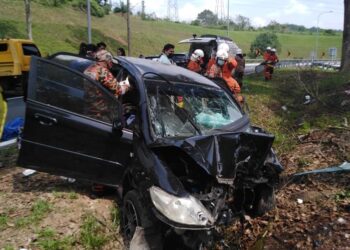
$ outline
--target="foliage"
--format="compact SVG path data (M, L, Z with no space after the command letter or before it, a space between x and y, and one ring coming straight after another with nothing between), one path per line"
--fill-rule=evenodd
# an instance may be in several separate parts
M126 3L123 2L125 1L119 1L119 3L113 10L114 13L121 13L123 14L128 12L128 7Z
M40 4L48 6L52 6L57 7L63 5L67 3L72 2L72 0L34 0L34 2L38 2Z
M274 33L260 33L252 43L250 47L250 52L249 56L254 58L255 56L256 58L256 53L255 53L257 49L262 52L263 50L264 52L265 48L269 46L275 48L279 52L281 49L281 45L276 34Z
M107 5L101 6L98 1L99 0L93 0L89 3L91 3L91 15L99 17L103 17L105 14L109 14L110 7ZM86 0L73 0L72 2L72 6L81 10L86 11L87 6L86 4Z
M235 22L234 23L235 29L238 30L248 30L252 28L252 26L249 18L241 15L238 15L235 20L237 21Z
M217 24L218 20L217 14L216 16L212 11L208 10L204 10L198 14L197 19L198 20L200 24L205 25L212 25Z

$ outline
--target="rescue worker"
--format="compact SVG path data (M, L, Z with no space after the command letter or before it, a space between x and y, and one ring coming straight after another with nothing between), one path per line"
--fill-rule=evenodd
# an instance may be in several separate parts
M110 71L113 65L113 57L111 53L106 50L101 50L97 52L96 57L97 62L88 67L84 72L84 74L95 80L99 82L106 88L109 90L117 97L124 94L129 90L130 86L127 81L121 82L118 83L116 79Z
M279 61L277 56L276 54L276 50L277 49L273 48L270 50L270 54L265 59L264 57L265 68L264 73L265 81L273 79L272 78L272 76L274 69L275 64Z
M203 70L201 66L203 62L204 54L203 50L199 49L196 49L192 54L190 58L190 60L187 66L187 70L188 69L197 73L202 73L202 69Z
M264 62L262 63L264 66L264 75L265 81L269 80L270 78L270 70L271 66L267 63L270 61L271 51L271 47L269 47L271 46L267 47L265 53L264 51L263 58Z
M237 49L235 59L237 62L237 67L235 68L234 77L235 79L238 83L241 89L243 85L243 79L245 67L245 61L244 56L241 49Z
M174 48L176 47L172 44L168 43L169 44L165 44L163 48L162 53L158 61L164 64L175 64L172 59L174 52Z
M239 102L243 102L243 98L239 94L241 90L239 85L236 80L232 77L232 71L235 67L236 69L237 64L236 60L234 58L230 58L225 50L218 50L216 54L216 63L210 68L208 77L213 78L220 78L224 79L229 89Z
M207 64L206 69L205 75L207 75L205 76L209 75L210 67L211 69L212 65L214 65L216 61L216 52L213 48L211 55L211 56Z

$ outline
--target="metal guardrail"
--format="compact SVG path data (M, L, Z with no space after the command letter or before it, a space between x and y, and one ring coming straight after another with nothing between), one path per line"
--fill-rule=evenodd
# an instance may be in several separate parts
M303 59L284 59L279 61L276 65L276 67L280 68L295 67L318 67L326 69L336 69L336 70L340 68L340 60L328 60L330 59L325 60L321 60ZM260 59L248 59L247 58L246 63L252 65L261 63L263 61Z

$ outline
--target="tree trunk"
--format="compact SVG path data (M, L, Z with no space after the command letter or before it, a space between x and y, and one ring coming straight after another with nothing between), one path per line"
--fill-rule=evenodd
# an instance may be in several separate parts
M350 0L344 0L344 25L343 36L342 51L341 70L343 72L349 72L350 70Z
M30 0L24 0L25 6L26 22L26 30L28 39L32 40L32 26L31 13L30 4Z

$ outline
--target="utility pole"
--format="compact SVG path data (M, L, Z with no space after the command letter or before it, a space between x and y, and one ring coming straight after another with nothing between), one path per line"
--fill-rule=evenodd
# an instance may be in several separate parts
M227 0L227 36L229 36L229 31L230 17L230 13L229 15L230 11L229 0Z
M26 23L26 27L27 35L28 39L32 40L32 20L31 15L30 0L24 0L25 6Z
M141 19L145 19L145 2L146 1L142 0L141 7Z
M87 0L87 16L88 32L88 43L90 44L92 42L91 37L91 11L90 0Z
M131 56L131 44L130 39L131 41L130 23L130 0L127 0L127 36L128 52L128 56Z

